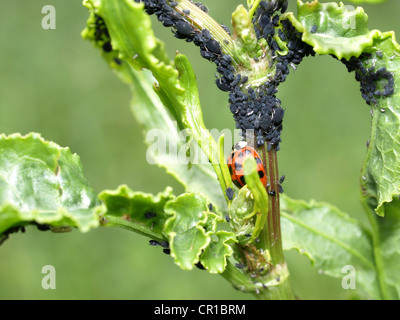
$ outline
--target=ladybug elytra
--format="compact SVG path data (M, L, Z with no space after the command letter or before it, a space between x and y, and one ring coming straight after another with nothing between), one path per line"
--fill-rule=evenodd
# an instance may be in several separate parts
M257 168L258 173L261 181L266 188L267 184L267 179L264 166L262 162L261 158L255 149L247 145L246 141L239 141L234 147L227 161L228 167L230 172L231 178L234 183L238 188L242 188L245 184L244 172L243 168L244 160L249 156L254 158L256 162Z

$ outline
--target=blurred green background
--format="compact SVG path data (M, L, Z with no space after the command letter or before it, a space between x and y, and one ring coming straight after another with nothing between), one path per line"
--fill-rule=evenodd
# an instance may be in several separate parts
M80 34L85 25L88 14L81 1L47 0L0 0L0 131L7 134L35 131L80 155L86 175L95 190L112 189L125 182L134 190L156 193L171 185L177 194L184 190L161 169L146 162L146 150L141 131L130 113L129 106L130 94L128 88L118 80L90 43L82 40ZM26 233L13 234L0 248L0 299L252 299L252 296L236 291L222 278L199 270L183 271L174 265L170 257L161 253L160 249L149 246L147 239L124 230L101 228L82 235L77 230L63 235L37 231L35 227L28 227ZM366 223L359 200L358 179L369 133L370 119L369 108L361 98L358 85L342 64L328 56L306 59L281 87L278 96L282 101L286 112L281 150L278 154L281 173L286 175L285 192L293 198L331 202L352 216ZM165 41L171 58L177 50L189 56L197 75L205 122L208 128L234 128L234 123L228 108L227 94L218 90L214 84L215 66L201 58L196 47L173 38L170 30L163 28L153 19L157 36ZM353 293L342 289L340 279L331 279L312 268L309 261L296 252L288 252L287 257L295 292L302 299L345 299L351 297ZM400 1L389 0L386 4L363 6L370 17L370 29L394 30L399 34ZM229 26L231 13L243 0L203 0L216 20ZM56 290L45 290L41 288L42 267L49 264L56 267ZM42 7L49 4L56 8L56 30L41 29ZM294 1L290 0L290 11L296 10Z

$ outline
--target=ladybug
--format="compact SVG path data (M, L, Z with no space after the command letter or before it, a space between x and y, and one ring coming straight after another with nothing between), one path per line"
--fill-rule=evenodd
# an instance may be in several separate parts
M256 162L257 168L258 173L261 181L266 188L267 184L267 179L264 166L260 156L255 149L247 145L247 142L241 141L234 146L230 155L227 160L228 166L232 180L238 188L242 188L245 184L245 182L243 166L245 158L250 156L254 158Z

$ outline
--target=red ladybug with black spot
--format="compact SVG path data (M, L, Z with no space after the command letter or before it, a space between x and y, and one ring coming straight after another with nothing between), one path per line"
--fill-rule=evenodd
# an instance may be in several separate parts
M258 173L261 181L266 188L267 184L267 179L264 166L260 156L255 149L247 145L247 141L239 141L234 147L227 161L228 166L231 176L232 180L237 187L241 188L245 185L244 170L243 171L244 160L249 156L254 158L256 162L257 168Z

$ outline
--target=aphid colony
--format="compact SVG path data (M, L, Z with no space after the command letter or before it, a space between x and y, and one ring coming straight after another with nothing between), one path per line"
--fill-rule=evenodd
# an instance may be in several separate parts
M236 127L242 130L242 136L246 138L246 130L254 130L257 146L262 146L266 141L268 152L273 148L278 150L281 139L282 123L284 115L284 110L281 106L281 101L275 96L279 84L284 81L289 73L289 67L300 63L305 55L312 54L312 49L301 41L301 34L296 31L289 21L280 21L278 11L285 12L287 7L287 1L260 2L259 6L254 15L253 22L258 40L265 38L276 70L275 75L256 88L246 85L248 77L236 72L235 68L232 64L232 57L222 52L220 43L213 38L207 29L199 30L192 26L187 17L191 11L185 10L181 13L175 10L176 2L163 0L134 0L145 4L145 9L148 14L155 14L158 20L166 27L171 27L176 38L192 42L200 48L201 56L217 65L218 78L215 83L220 90L229 92L229 106L236 122ZM245 184L244 177L241 167L246 156L253 156L257 162L259 175L263 184L267 187L267 179L261 159L255 150L249 146L236 146L229 160L234 162L229 166L234 183L240 188ZM287 50L285 55L277 54L281 49L273 37L277 30L280 40L287 43ZM205 12L209 11L199 1L194 4ZM227 189L227 198L233 198L232 190ZM223 29L230 35L230 30L222 25Z
M377 105L377 98L390 96L394 94L394 75L384 67L377 69L374 66L366 67L370 60L383 58L382 52L378 51L374 55L370 53L364 53L358 58L353 57L348 61L344 59L341 60L346 66L349 72L355 71L355 77L358 82L360 82L360 87L361 95L368 105ZM383 82L382 89L377 88L380 82Z
M286 11L288 1L261 2L254 16L253 21L258 39L264 38L266 39L275 63L276 72L274 77L255 89L247 85L248 77L238 74L232 64L232 57L222 52L220 43L213 38L208 30L204 29L200 31L192 26L185 17L191 13L187 10L181 14L174 10L176 2L163 0L134 0L138 2L143 2L147 13L156 15L158 20L166 27L172 27L175 37L191 42L200 47L200 52L202 57L213 62L217 65L217 71L220 76L216 81L216 85L220 90L230 92L229 97L230 109L234 116L237 128L242 130L245 138L245 130L254 130L258 146L262 146L267 140L269 151L273 146L279 151L280 134L282 130L282 123L284 111L281 107L281 101L275 96L279 83L284 82L289 71L289 65L294 65L300 63L303 57L313 51L301 41L299 35L288 21L283 21L279 34L280 39L288 43L288 53L284 56L275 53L281 49L273 38L276 29L279 25L279 15L274 13L279 10ZM204 11L209 11L199 1L194 4ZM221 27L230 34L229 29L225 26Z
M109 33L104 21L100 16L96 15L95 16L95 23L94 21L95 27L94 40L99 43L102 43L102 48L104 52L110 52L112 51L112 47Z

